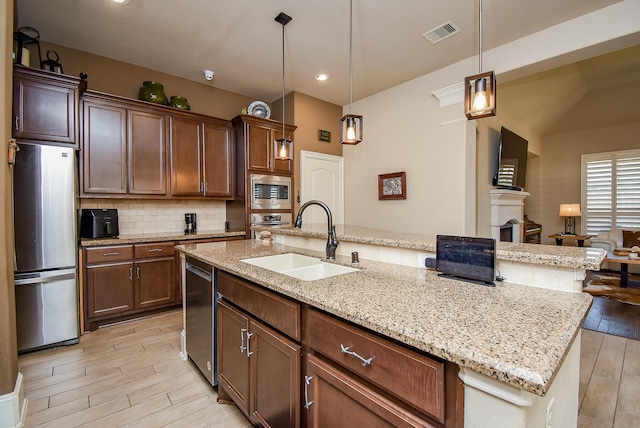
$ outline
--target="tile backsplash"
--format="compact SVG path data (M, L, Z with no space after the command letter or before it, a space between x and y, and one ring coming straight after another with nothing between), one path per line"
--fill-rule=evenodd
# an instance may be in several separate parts
M182 232L185 228L185 221L184 214L193 212L197 214L197 231L224 230L226 218L226 201L181 200L175 201L151 200L80 199L80 208L114 208L118 210L119 231L121 235L128 235L146 233Z

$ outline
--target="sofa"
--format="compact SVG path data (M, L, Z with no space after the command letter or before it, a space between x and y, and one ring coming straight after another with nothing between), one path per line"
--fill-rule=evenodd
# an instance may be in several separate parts
M608 252L613 252L614 249L619 248L624 248L629 249L633 246L640 246L640 229L623 229L613 228L606 232L601 232L595 237L591 238L591 246L595 248L600 248L604 249ZM620 272L620 263L604 263L602 268ZM629 265L629 273L640 273L640 266Z

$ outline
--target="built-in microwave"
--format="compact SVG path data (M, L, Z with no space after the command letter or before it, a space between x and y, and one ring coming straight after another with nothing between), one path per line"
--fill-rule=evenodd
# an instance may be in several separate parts
M267 175L251 174L250 178L251 186L251 209L261 209L280 210L291 209L292 205L291 196L291 177Z

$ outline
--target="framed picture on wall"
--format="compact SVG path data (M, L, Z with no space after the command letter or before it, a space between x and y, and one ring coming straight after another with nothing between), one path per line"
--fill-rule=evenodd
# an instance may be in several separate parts
M382 174L378 175L378 194L379 200L389 200L406 199L406 172L395 172L397 173Z

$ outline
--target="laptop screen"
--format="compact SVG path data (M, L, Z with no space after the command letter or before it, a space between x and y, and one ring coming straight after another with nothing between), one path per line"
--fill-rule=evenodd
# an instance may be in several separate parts
M466 237L460 236L437 235L436 256L436 269L445 275L486 283L491 286L495 278L495 239L489 238Z

